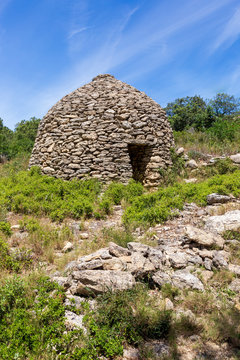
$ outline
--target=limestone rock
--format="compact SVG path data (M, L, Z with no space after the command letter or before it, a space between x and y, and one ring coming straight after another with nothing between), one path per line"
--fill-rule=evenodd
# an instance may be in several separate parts
M186 253L185 252L177 251L179 252L169 254L168 257L169 260L172 267L176 269L178 269L186 267L188 262L188 257Z
M205 223L205 229L211 231L216 232L220 234L227 230L232 230L236 231L240 229L240 210L236 210L227 212L223 215L216 216L212 216L208 217Z
M196 276L185 270L177 270L172 276L172 282L174 286L179 288L182 289L186 288L190 288L202 291L204 290L204 287L202 283Z
M69 252L73 250L74 246L71 242L67 242L63 248L62 251L65 253Z
M172 284L171 276L168 274L162 271L157 271L152 277L153 282L160 287L165 284L167 283Z
M225 195L218 194L216 193L212 193L207 196L207 203L210 205L217 203L224 203L228 202L232 200L232 197Z
M183 149L185 148L181 147L177 149L176 154L179 155L183 155L185 150Z
M72 330L79 329L83 330L83 331L86 335L86 329L83 324L83 321L84 315L77 315L71 311L66 310L65 313L65 324L68 330Z
M240 279L234 279L229 286L229 289L237 293L239 293L240 291Z
M186 167L188 167L192 169L194 169L198 168L198 165L196 161L192 159L186 162Z
M214 245L216 245L221 248L223 248L224 243L224 239L220 236L216 234L215 234L190 225L186 227L186 235L188 239L198 244L206 247L210 247Z
M149 246L138 242L129 242L127 245L128 249L132 252L140 252L144 255L148 254Z
M85 270L83 271L74 271L72 274L72 278L76 281L76 285L72 286L70 290L72 294L82 295L84 296L101 294L102 293L110 290L114 291L115 290L124 290L132 288L135 284L135 280L133 276L127 272L107 270Z
M238 276L240 276L240 266L238 265L233 264L229 264L228 268L230 272L231 272L237 275Z
M123 354L123 360L140 360L140 354L138 349L134 348L127 348L129 349L124 349Z
M235 163L240 164L240 153L237 154L233 155L230 156L230 159Z
M109 245L109 253L114 256L117 257L126 256L130 255L130 251L129 250L118 245L112 242L110 242Z

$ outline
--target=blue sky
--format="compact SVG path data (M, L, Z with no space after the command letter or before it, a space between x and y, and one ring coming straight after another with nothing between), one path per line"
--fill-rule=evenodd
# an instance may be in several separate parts
M197 94L205 98L213 97L217 92L226 92L240 97L240 0L234 0L19 0L0 0L0 116L8 127L13 128L16 123L33 116L41 117L64 95L88 82L99 73L111 73L117 78L128 83L145 92L163 106L178 97L191 96Z

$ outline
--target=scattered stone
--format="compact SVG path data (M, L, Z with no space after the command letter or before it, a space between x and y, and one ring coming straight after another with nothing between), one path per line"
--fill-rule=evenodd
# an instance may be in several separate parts
M229 286L229 289L237 293L239 293L240 291L240 279L234 279Z
M73 250L74 246L71 242L67 242L64 247L63 246L62 252L65 253L69 252Z
M228 268L230 272L231 272L237 275L238 276L240 276L240 267L239 265L229 264Z
M146 348L149 352L153 354L153 358L155 359L159 359L159 360L163 358L171 356L170 355L170 348L164 340L154 340L156 341L147 342L145 343L144 348Z
M207 196L207 203L210 205L218 203L226 203L232 200L232 197L231 196L216 194L218 193L212 193Z
M173 310L174 309L174 305L172 301L168 298L166 298L165 301L165 310L169 311L167 310Z
M172 275L171 279L174 286L179 288L182 289L186 288L190 288L202 291L204 290L204 287L202 283L196 276L185 270L178 270Z
M123 360L140 360L140 354L138 349L134 348L127 348L129 349L124 349L123 352Z
M79 237L84 240L84 239L88 239L89 238L89 234L86 232L81 232L80 234L79 232Z
M237 154L233 155L230 156L230 159L235 163L240 164L240 153Z
M215 216L209 216L205 222L205 229L209 231L216 232L220 234L221 234L227 230L231 230L236 231L240 229L240 210L236 210L227 212L223 215Z
M208 247L215 245L221 248L223 248L224 243L224 239L220 236L214 233L208 232L206 231L190 225L186 227L186 235L188 238L190 240L197 243L197 244L202 245Z
M179 155L179 156L184 154L185 149L182 147L181 147L177 149L176 154Z
M16 225L12 225L11 228L12 231L16 231L20 230L20 225L18 224L14 224Z
M83 333L86 334L87 332L86 328L84 327L83 322L84 315L77 315L74 313L70 311L66 310L65 313L65 324L68 330L72 330L79 329L83 330Z
M190 178L188 179L184 179L184 182L187 183L195 183L199 180L196 178Z
M190 160L186 162L186 167L188 167L192 169L194 169L198 168L198 166L197 162L193 159Z

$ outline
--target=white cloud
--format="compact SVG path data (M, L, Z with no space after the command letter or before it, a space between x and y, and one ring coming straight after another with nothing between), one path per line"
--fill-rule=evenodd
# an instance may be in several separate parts
M90 28L88 27L82 27L78 29L75 29L71 31L70 32L68 36L68 39L70 39L76 35L82 32L87 30L88 29Z
M219 48L224 45L227 47L231 46L239 37L240 33L240 7L238 7L235 11L233 15L229 20L225 26L222 32L217 39L213 47L213 51L215 51Z

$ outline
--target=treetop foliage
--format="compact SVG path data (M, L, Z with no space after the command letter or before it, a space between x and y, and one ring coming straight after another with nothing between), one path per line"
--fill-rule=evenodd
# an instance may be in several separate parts
M182 131L188 128L192 127L198 130L205 130L211 128L215 123L224 120L226 116L230 117L227 119L231 121L233 116L239 113L240 109L240 99L228 94L222 93L218 93L214 98L209 100L205 100L198 95L192 97L186 96L188 97L179 98L172 102L168 103L165 109L166 112L169 117L170 122L172 126L174 131Z
M29 154L32 150L37 132L38 127L40 119L33 117L29 120L23 120L16 125L14 131L9 129L3 125L3 121L4 120L0 119L0 155L6 156L8 159L13 158L21 154Z

